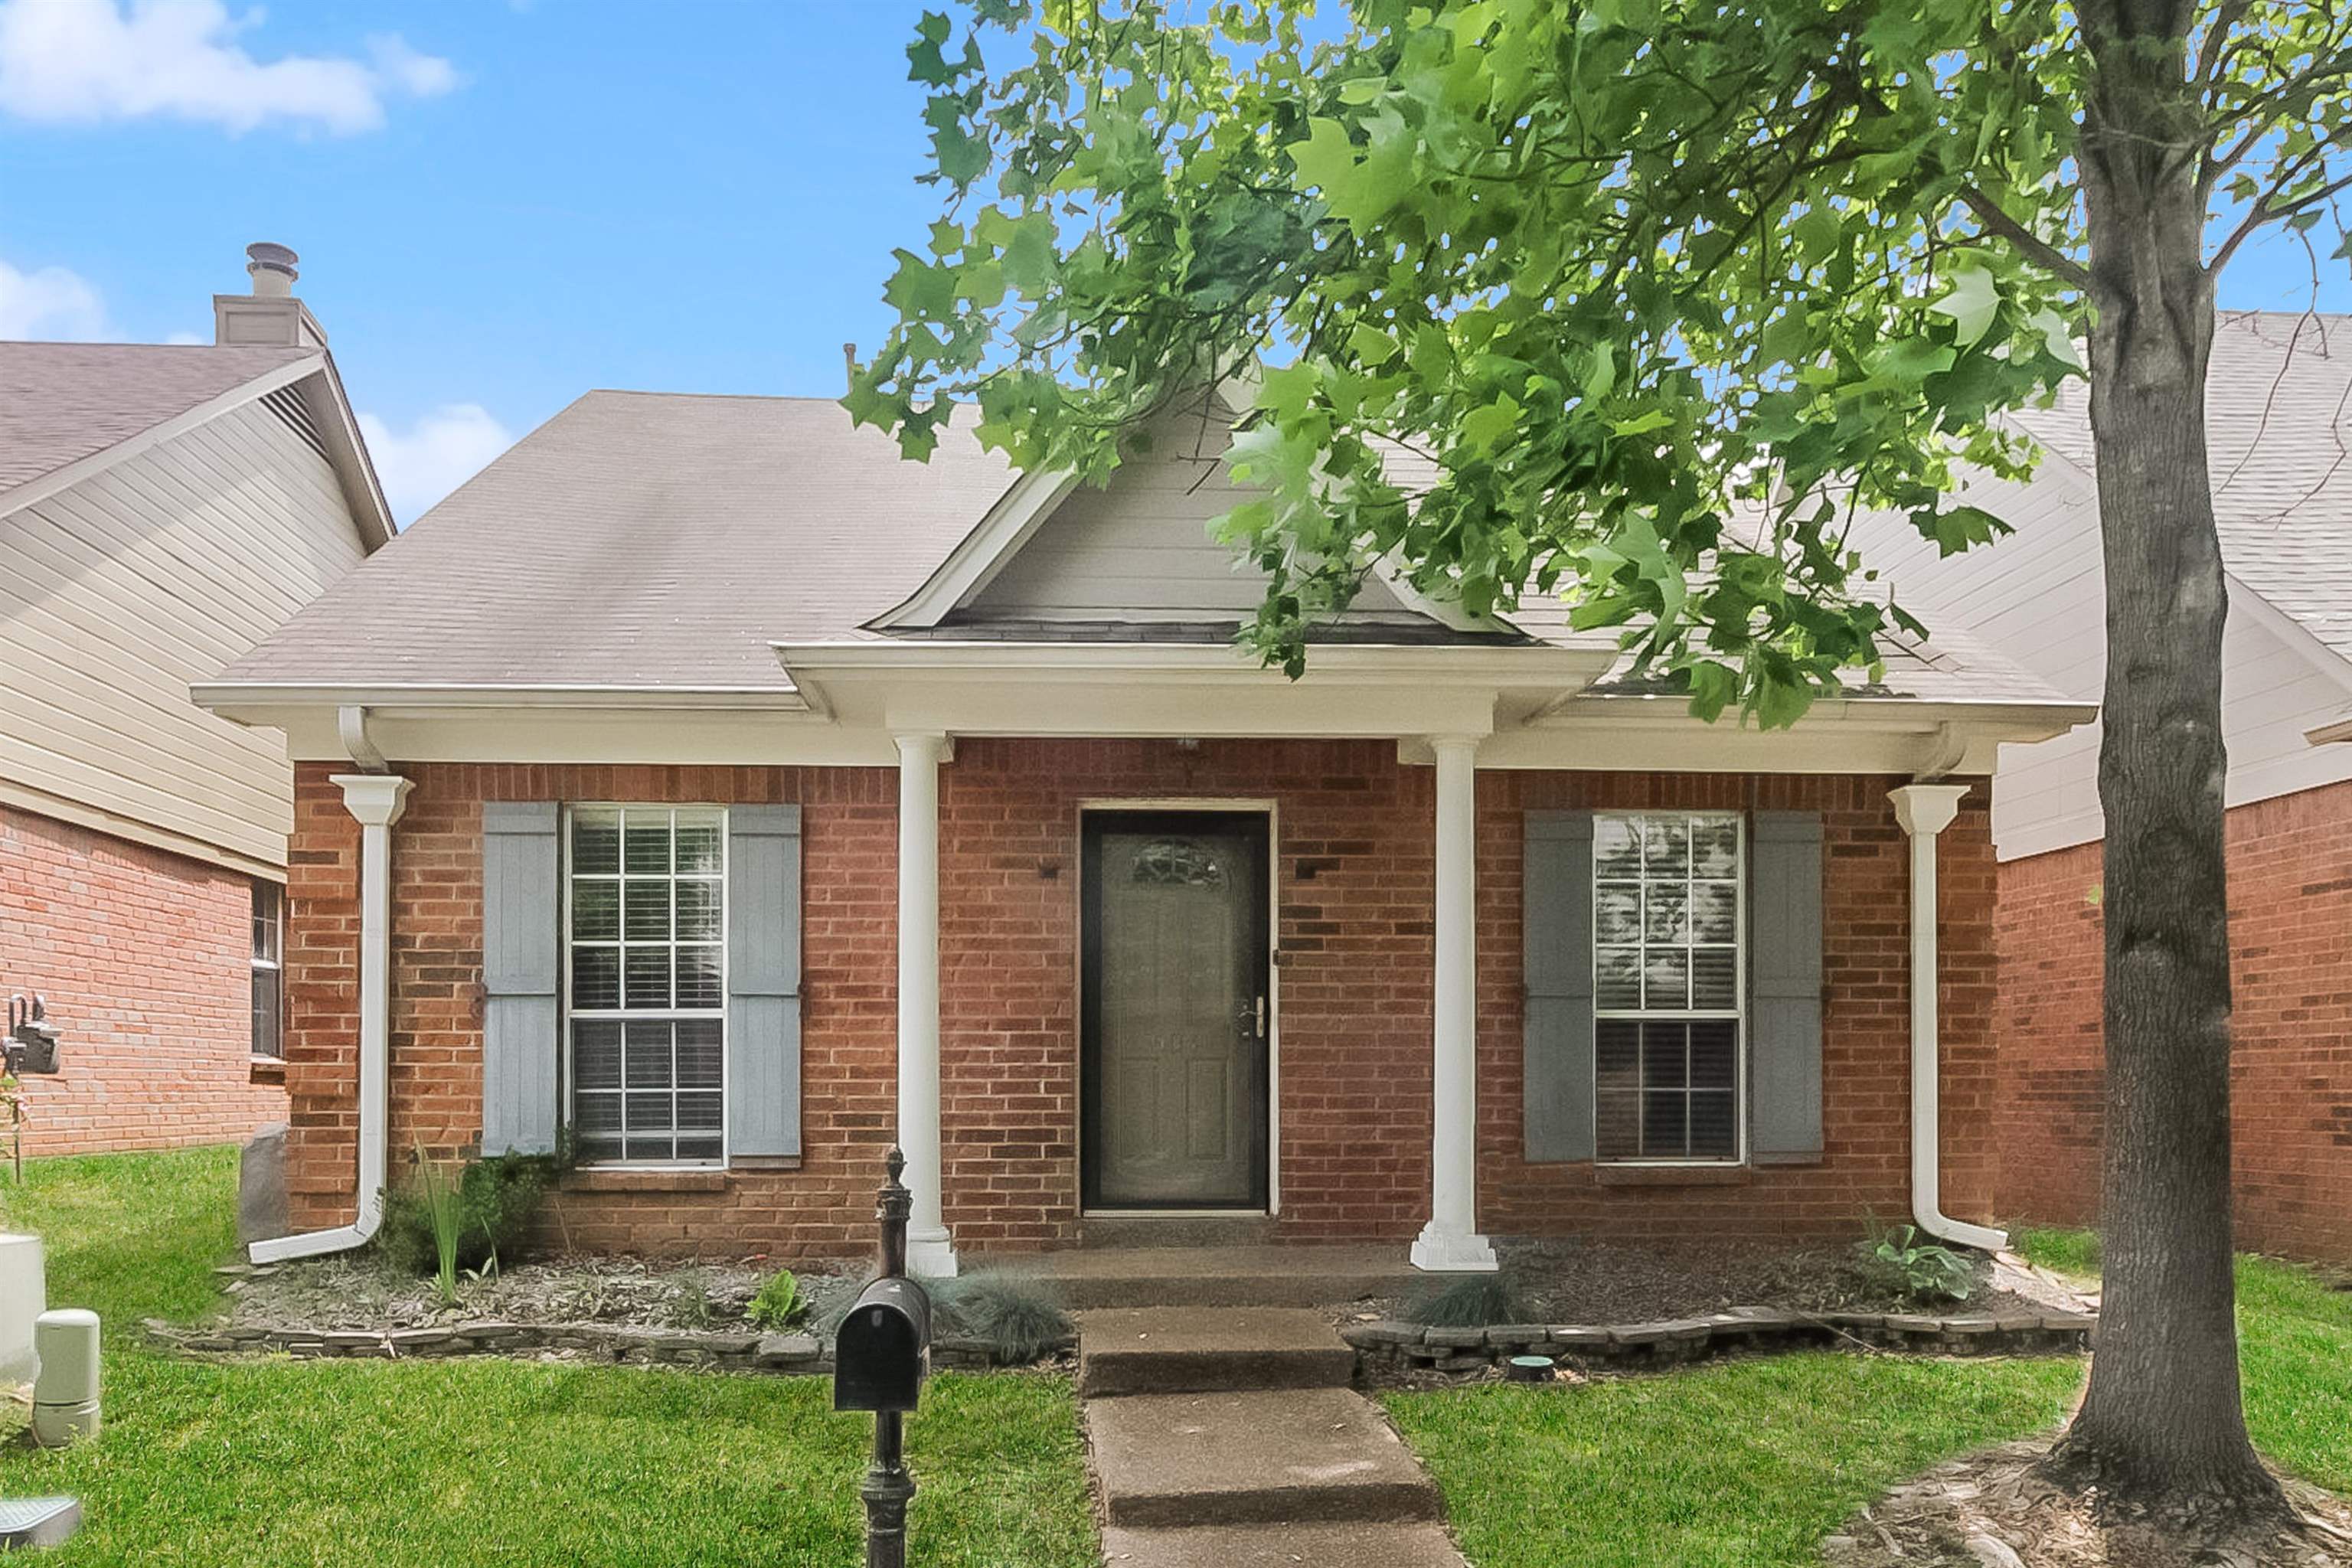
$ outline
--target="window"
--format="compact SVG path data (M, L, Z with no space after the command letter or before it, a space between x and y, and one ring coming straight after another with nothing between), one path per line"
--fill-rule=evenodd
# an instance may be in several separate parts
M1675 813L1597 816L1594 825L1594 958L1597 1150L1602 1161L1727 1162L1741 1158L1742 946L1742 823L1733 816Z
M724 975L725 813L718 808L579 807L570 811L568 839L568 1012L571 1122L581 1158L600 1163L717 1163L724 1157L725 979Z
M258 880L252 884L251 912L251 1054L272 1059L283 1058L283 890L277 883Z

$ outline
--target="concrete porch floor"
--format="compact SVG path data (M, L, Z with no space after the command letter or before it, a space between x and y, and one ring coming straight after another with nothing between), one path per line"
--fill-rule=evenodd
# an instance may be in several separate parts
M1026 1276L1052 1284L1066 1305L1074 1310L1177 1306L1232 1307L1338 1306L1365 1298L1392 1298L1412 1294L1432 1278L1412 1268L1402 1244L1318 1245L1256 1244L1201 1247L1108 1247L968 1259L971 1266Z

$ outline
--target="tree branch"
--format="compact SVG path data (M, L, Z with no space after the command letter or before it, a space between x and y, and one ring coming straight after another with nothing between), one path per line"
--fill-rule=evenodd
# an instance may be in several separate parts
M2025 228L1984 194L1972 186L1963 186L1957 194L1959 200L1978 217L1987 231L2009 241L2031 259L2076 289L2087 292L2092 281L2089 270Z
M2257 232L2273 222L2282 221L2352 187L2352 174L2347 174L2283 205L2273 205L2276 190L2265 194L2254 202L2246 217L2221 246L2207 267L2209 274L2217 275L2243 243Z

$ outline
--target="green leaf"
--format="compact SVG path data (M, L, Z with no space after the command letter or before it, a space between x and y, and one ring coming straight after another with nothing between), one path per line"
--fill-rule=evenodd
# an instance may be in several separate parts
M1633 437L1650 433L1675 424L1675 416L1664 410L1654 408L1637 416L1612 422L1609 428L1619 437Z
M910 251L900 249L893 253L900 264L884 287L884 300L906 316L917 319L943 320L953 314L955 296L955 274L951 269L929 263Z
M1386 363L1402 351L1394 337L1365 322L1359 322L1351 329L1349 339L1349 351L1365 364L1375 368Z
M1929 306L1930 310L1950 317L1956 324L1956 342L1959 347L1968 348L1980 341L1991 326L2001 302L1998 286L1990 271L1979 266L1966 265L1954 268L1951 290Z
M1581 395L1588 403L1598 403L1606 397L1615 383L1614 343L1605 339L1594 344L1590 352L1587 370L1580 385Z
M2046 352L2053 358L2079 372L2087 372L2087 368L2074 342L2073 334L2065 319L2053 309L2045 308L2035 312L2029 320L2028 324L2042 334Z
M1508 395L1501 395L1490 403L1471 411L1463 417L1459 426L1462 444L1483 455L1491 455L1515 430L1523 407Z

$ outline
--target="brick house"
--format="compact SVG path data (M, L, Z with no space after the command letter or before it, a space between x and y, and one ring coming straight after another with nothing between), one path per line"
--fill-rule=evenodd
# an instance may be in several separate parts
M294 781L282 736L231 723L192 706L187 695L391 536L391 523L319 323L291 291L294 256L279 247L254 247L254 293L215 297L216 342L201 345L0 342L0 994L42 999L61 1037L61 1074L27 1079L26 1153L56 1154L234 1141L284 1115L278 950Z
M2230 594L2223 690L2234 1010L2233 1117L2237 1233L2242 1246L2297 1255L2352 1260L2352 561L2351 316L2241 313L2224 315L2214 343L2208 412L2211 462ZM2096 781L2096 723L2042 742L2002 749L1991 819L1999 868L2001 1213L2083 1224L2097 1216L2103 1070L2102 820ZM2022 417L2048 455L2033 479L1976 498L2018 530L1993 546L1940 563L1893 528L1865 535L1861 545L1932 629L1953 618L2060 691L2095 701L2105 679L2104 593L2087 415L2078 389L2056 407Z
M834 1257L864 1249L879 1154L906 1149L919 1271L1213 1214L1283 1239L1389 1242L1431 1269L1491 1268L1494 1234L1849 1234L1867 1209L1984 1245L1994 1204L1993 863L1986 780L1998 742L2053 737L2092 712L1965 639L1893 650L1883 682L1822 705L1791 733L1706 725L1616 674L1613 647L1569 631L1557 606L1484 624L1380 580L1320 636L1302 680L1261 670L1231 646L1262 589L1203 530L1233 500L1220 460L1231 411L1207 398L1100 488L1006 470L958 420L922 466L824 401L593 393L583 395L196 695L216 713L286 731L298 762L287 971L294 1236L257 1257L330 1251L365 1238L399 1151L572 1151L557 1218L575 1247Z

